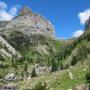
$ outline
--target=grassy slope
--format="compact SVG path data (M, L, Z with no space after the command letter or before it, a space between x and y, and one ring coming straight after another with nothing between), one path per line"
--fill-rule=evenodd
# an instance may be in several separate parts
M79 44L78 43L72 52L71 55L64 60L65 62L65 64L70 64L71 60L72 60L72 56L77 54L78 50L78 48L82 47L83 46L87 48L90 48L90 41L84 40L82 40Z
M34 78L30 80L27 80L16 83L19 85L19 90L28 90L33 86L34 86L39 82L43 82L41 83L46 82L47 82L49 86L49 88L47 90L52 88L52 90L67 90L76 86L77 85L81 84L85 84L86 80L85 82L85 74L88 67L86 66L88 65L81 65L79 66L70 68L70 69L62 71L63 72L52 73L54 74L49 74L42 76ZM72 80L71 78L70 80L69 73L70 72L72 72L74 79Z

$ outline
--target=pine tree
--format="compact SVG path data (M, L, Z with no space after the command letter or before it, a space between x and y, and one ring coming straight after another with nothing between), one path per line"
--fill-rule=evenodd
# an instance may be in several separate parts
M54 59L52 62L52 65L51 72L54 72L58 70L57 64Z
M28 67L28 64L26 62L24 65L24 72L26 72Z
M32 76L32 78L37 76L36 73L35 67L34 69L33 67L31 78Z
M77 57L75 56L72 57L71 66L74 66L77 62Z

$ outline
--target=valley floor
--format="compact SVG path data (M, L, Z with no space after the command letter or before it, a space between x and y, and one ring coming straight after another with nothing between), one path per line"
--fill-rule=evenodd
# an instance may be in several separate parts
M11 82L3 83L3 87L4 85L8 86L6 85L10 86L10 85L14 87L15 85L18 89L16 90L39 90L39 89L33 89L35 87L41 82L42 85L45 85L46 89L45 90L69 90L73 90L73 89L75 86L84 84L84 85L86 84L85 75L88 68L86 64L82 64L84 65L80 65L75 67L76 66L69 68L71 69L64 70L59 72L55 72L51 74L52 73L45 74L47 75L38 76L34 78L30 79L32 78L28 78L21 81ZM45 89L40 89L41 90L43 90Z
M71 67L70 69L59 72L55 72L55 73L42 76L34 78L30 80L28 80L22 81L18 83L19 87L20 90L28 90L33 86L34 86L39 82L46 83L47 85L47 90L49 89L50 90L69 90L73 88L78 85L85 84L86 80L85 82L85 76L86 70L89 68L85 65L81 65L81 66L74 68L76 67ZM71 72L71 77L70 75Z

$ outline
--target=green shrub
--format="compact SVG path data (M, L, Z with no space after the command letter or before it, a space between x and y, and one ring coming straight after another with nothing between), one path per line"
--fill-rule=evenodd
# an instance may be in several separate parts
M86 73L86 79L87 83L89 83L90 85L90 71Z
M90 69L86 74L86 82L89 86L88 85L89 89L90 90Z
M52 65L51 72L54 72L58 70L58 67L56 62L55 61L54 59L52 62Z
M28 68L28 63L25 63L24 66L24 72L26 72Z
M32 90L46 90L45 87L46 89L46 84L44 82L43 85L40 81Z
M71 66L74 66L77 62L77 57L75 56L74 55L71 62Z

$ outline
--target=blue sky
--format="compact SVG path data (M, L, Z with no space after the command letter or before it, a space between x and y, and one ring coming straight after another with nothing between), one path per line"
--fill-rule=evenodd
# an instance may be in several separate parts
M60 38L71 38L72 36L76 37L82 34L83 32L84 24L86 20L90 15L90 0L0 0L0 2L4 3L3 5L1 4L3 7L1 11L2 15L0 17L1 19L0 20L2 20L6 18L7 19L5 15L4 16L2 12L3 11L5 11L4 14L8 14L7 15L9 18L10 19L17 15L19 10L20 10L21 7L25 6L29 6L32 10L33 12L37 12L44 16L47 19L51 21L55 28L55 32L57 37ZM12 13L13 9L15 12ZM4 4L6 4L6 8L5 6ZM9 15L11 14L12 16Z

